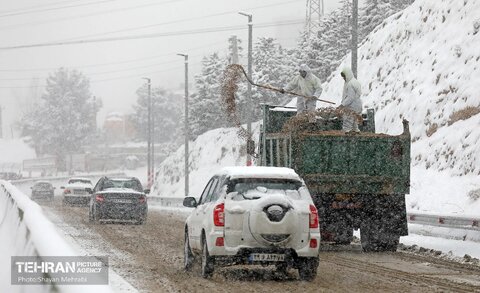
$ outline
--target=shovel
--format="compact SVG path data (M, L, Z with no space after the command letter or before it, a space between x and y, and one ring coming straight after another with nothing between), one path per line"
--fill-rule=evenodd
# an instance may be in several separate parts
M239 72L243 74L249 83L255 86L266 89L278 92L284 94L288 94L309 99L314 99L318 101L327 103L331 104L335 104L334 102L323 100L313 96L308 96L289 91L284 91L284 90L267 85L263 85L255 83L254 81L250 79L242 66L238 64L231 64L227 66L225 75L227 78L223 81L228 84L232 83L236 83L239 78Z

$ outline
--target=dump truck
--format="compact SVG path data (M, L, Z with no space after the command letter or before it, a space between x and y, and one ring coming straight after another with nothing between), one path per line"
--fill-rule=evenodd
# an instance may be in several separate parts
M305 181L319 213L321 238L323 243L349 244L353 241L353 229L360 229L361 244L364 251L396 251L400 236L408 235L405 195L409 193L410 183L410 135L408 121L403 120L403 133L396 135L375 133L375 111L369 108L362 116L363 120L359 126L360 132L343 132L341 115L337 115L333 112L318 116L313 122L309 119L302 120L296 114L296 109L292 108L263 104L263 121L260 134L257 165L293 168Z

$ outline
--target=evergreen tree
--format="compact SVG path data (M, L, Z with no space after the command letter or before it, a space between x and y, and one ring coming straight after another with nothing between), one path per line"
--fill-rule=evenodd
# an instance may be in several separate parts
M87 141L90 135L95 133L95 123L96 115L102 103L98 98L95 103L90 90L89 80L83 74L76 70L71 70L60 68L49 76L46 82L46 91L42 96L40 101L33 110L25 115L21 121L22 131L22 135L27 137L27 141L36 151L38 155L56 155L61 166L64 161L66 154L71 153L79 152L81 148Z
M153 87L151 91L152 109L152 113L154 121L154 141L162 143L169 142L175 143L179 136L181 128L182 118L182 101L181 97L173 93L167 91L160 87ZM144 85L137 90L137 104L133 106L135 114L131 116L137 130L137 138L143 140L147 140L148 124L148 89L146 85Z
M191 117L190 122L192 136L195 137L203 133L208 130L216 128L223 127L230 125L226 118L227 116L224 110L220 94L221 81L225 67L228 63L227 58L221 58L218 53L214 53L204 57L202 61L202 68L201 73L195 76L195 81L196 93L191 96L190 113Z

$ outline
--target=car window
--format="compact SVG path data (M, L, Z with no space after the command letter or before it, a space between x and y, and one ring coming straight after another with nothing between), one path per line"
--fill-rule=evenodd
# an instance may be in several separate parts
M130 189L141 192L143 191L140 182L135 179L136 178L128 179L122 179L108 178L104 180L103 185L101 189L103 190L111 188L123 188Z
M94 192L100 191L101 190L101 186L103 182L103 179L100 179L97 183L94 188Z
M212 197L211 196L210 201L216 201L219 197L222 191L222 189L225 184L227 180L226 181L226 177L224 174L219 180L215 190L214 191Z
M212 196L216 190L216 188L218 184L219 178L217 177L215 177L211 186L209 189L205 202L208 202L212 201Z
M203 204L205 201L207 197L208 193L209 190L211 185L213 182L213 177L208 183L205 188L199 200L199 205Z
M269 196L270 194L283 193L293 199L300 199L299 189L303 186L300 181L284 179L270 178L243 178L233 180L228 183L227 192L235 192L238 194L232 199L237 200L251 200L258 199L265 196Z

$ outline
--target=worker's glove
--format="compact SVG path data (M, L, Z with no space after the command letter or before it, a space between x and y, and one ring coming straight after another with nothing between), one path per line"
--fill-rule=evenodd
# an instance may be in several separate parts
M279 91L280 93L285 94L285 91L282 87Z

